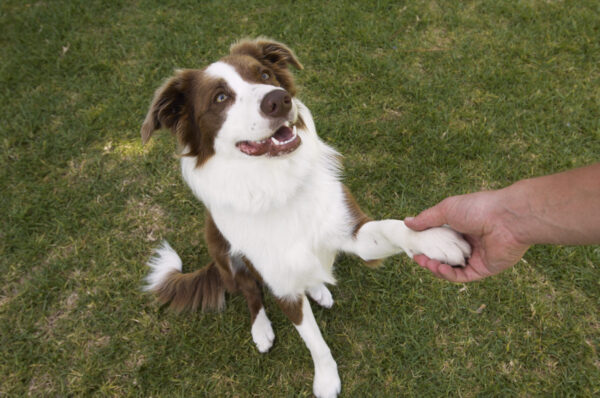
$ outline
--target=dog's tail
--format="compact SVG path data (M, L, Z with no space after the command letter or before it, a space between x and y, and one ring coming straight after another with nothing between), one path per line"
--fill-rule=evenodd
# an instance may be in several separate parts
M223 309L225 304L225 287L215 263L210 264L201 269L191 273L182 273L182 262L178 254L165 240L160 247L156 249L154 255L147 264L152 269L146 280L147 284L143 289L155 293L162 304L167 304L178 313L185 310L196 310L200 308L204 311L219 311Z

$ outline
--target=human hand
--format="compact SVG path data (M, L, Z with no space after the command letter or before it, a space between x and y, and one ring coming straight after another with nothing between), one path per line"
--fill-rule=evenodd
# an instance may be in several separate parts
M454 282L468 282L482 279L489 276L497 274L511 267L519 261L530 246L518 241L510 229L510 215L503 204L503 191L488 191L447 198L435 206L424 211L414 218L408 218L404 220L406 225L413 230L419 231L446 224L458 232L462 233L472 249L472 254L464 268L457 268L429 258L423 255L414 255L414 260L421 266L428 269L436 276Z

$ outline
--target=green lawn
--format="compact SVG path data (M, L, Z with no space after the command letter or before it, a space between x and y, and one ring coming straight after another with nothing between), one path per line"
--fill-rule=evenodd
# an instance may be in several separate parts
M155 88L178 67L201 67L225 54L233 40L264 34L292 46L305 68L296 74L300 98L311 108L321 137L344 154L345 180L364 210L376 218L411 216L449 195L505 186L516 180L600 161L600 4L597 0L447 1L263 1L256 7L233 1L43 1L3 0L0 4L0 218L0 396L290 396L311 396L313 364L301 339L269 296L266 305L277 336L273 349L262 356L252 342L246 304L241 297L229 297L224 313L174 315L140 290L147 260L159 241L166 238L181 254L188 271L209 261L203 241L203 209L181 180L173 139L165 131L143 148L138 133ZM597 396L600 392L600 247L532 247L519 265L495 278L464 286L437 280L405 257L394 257L377 270L368 269L356 258L342 255L338 260L334 310L315 309L315 316L339 366L345 397Z

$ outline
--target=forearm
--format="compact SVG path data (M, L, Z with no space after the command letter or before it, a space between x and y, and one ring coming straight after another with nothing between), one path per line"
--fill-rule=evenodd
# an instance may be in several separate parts
M600 244L600 162L593 165L552 175L524 180L518 182L497 192L502 195L503 213L502 217L507 228L511 230L518 241L525 244L547 243L552 244Z

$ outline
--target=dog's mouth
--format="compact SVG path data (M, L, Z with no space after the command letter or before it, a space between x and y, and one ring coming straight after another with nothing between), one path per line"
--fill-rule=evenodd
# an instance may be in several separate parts
M286 123L280 127L270 136L264 139L256 141L239 141L236 145L240 151L250 156L260 156L265 155L270 157L274 157L288 154L296 150L301 145L301 139L297 132L297 129L295 125L289 125Z

